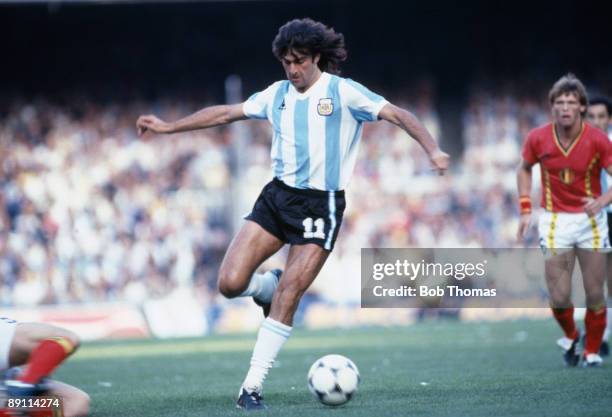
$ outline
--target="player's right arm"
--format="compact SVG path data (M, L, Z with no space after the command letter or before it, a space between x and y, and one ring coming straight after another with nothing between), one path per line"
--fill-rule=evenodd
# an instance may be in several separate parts
M247 118L243 110L243 103L231 105L217 105L204 108L195 113L174 122L167 122L153 115L143 115L139 117L136 124L139 136L141 136L148 132L160 134L168 134L203 129L215 126L228 124L238 120L242 120Z
M538 161L538 157L535 148L536 137L532 130L528 135L524 143L522 151L522 157L517 172L517 187L520 205L520 214L519 225L517 233L517 240L521 243L524 239L531 223L531 203L530 199L532 186L532 168Z
M517 171L517 186L519 198L530 198L532 185L532 169L533 165L522 158ZM520 243L523 241L529 228L531 221L531 211L521 213L520 216L519 225L517 235L517 239Z

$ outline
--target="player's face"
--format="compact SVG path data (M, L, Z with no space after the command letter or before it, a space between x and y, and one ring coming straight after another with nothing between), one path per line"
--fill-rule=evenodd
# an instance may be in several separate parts
M608 130L608 126L610 122L611 115L608 114L606 106L603 104L596 104L588 106L587 117L588 121L592 124L605 132L609 131Z
M576 123L580 123L581 119L581 115L586 107L581 105L576 94L570 93L565 93L555 99L552 105L552 113L553 119L558 126L568 128L574 126Z
M319 61L319 55L311 56L313 55L304 54L294 50L290 50L282 57L281 62L286 73L288 79L299 92L303 92L309 88L318 78L320 71L317 65Z

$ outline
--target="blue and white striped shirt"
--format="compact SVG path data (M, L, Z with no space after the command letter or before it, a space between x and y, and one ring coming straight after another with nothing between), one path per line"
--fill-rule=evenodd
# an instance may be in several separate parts
M349 183L355 163L364 121L377 121L379 112L388 102L382 97L372 92L357 82L323 72L318 80L304 93L298 92L288 80L276 82L264 90L251 96L243 105L244 114L249 118L269 120L273 127L273 134L271 154L274 175L288 185L296 188L332 191L345 189Z

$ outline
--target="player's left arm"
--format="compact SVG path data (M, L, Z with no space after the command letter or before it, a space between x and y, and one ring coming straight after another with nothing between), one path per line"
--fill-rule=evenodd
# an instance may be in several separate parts
M607 191L597 198L593 199L588 197L583 198L583 202L585 203L584 210L589 216L594 216L602 210L608 205L612 203L612 186ZM612 164L605 169L609 175L612 175Z
M442 151L435 140L422 123L414 114L407 110L401 108L388 102L379 112L378 117L396 125L404 130L421 145L428 155L435 169L441 176L445 173L449 165L449 155Z
M590 216L595 216L608 205L612 202L612 186L607 191L595 199L587 197L582 199L584 203L584 211ZM612 175L612 142L604 135L598 135L596 138L595 143L601 159L602 166L604 167L608 174Z

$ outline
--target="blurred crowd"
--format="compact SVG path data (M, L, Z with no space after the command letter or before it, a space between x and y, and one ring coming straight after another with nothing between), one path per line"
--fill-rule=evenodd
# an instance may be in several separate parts
M97 105L85 101L63 106L43 101L30 103L14 103L0 122L0 271L2 278L1 301L4 305L13 303L30 304L102 300L123 300L138 301L165 294L177 285L205 285L211 280L230 237L226 215L229 202L226 197L230 176L227 158L226 139L221 131L160 138L149 141L138 140L135 134L135 116L144 108L137 103L126 105ZM194 110L183 103L160 103L155 110L174 117Z
M224 252L241 218L253 203L262 185L271 178L269 151L271 131L267 123L248 121L235 126L177 135L139 139L134 124L138 113L155 113L172 121L203 106L200 102L169 99L155 102L106 103L79 98L63 103L40 100L11 102L0 114L0 306L93 301L129 301L139 303L147 299L161 297L178 287L191 286L200 298L215 298L216 273ZM349 275L355 280L354 291L347 292L346 280L319 279L312 290L334 300L359 301L359 256L361 247L515 247L516 220L515 175L522 139L528 130L548 119L546 103L474 88L462 116L462 154L454 158L450 175L441 178L431 173L428 159L417 143L391 124L382 122L366 125L356 168L347 196L347 209L335 251L323 273ZM431 95L424 94L400 104L414 111L436 138L441 136L441 121Z

